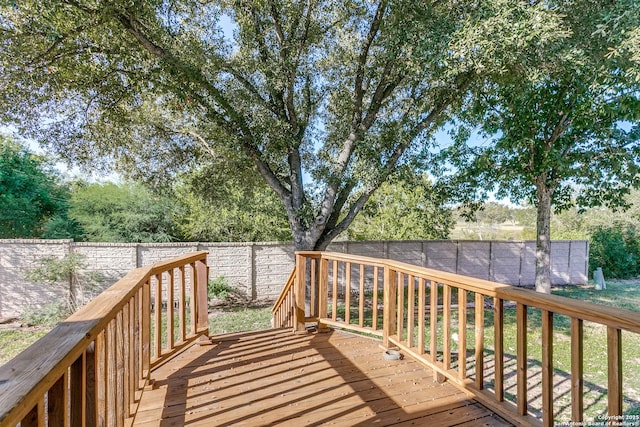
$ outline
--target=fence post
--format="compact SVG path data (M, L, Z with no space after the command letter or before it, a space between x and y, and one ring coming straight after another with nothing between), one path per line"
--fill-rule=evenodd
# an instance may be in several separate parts
M383 347L388 348L390 347L389 337L393 335L396 330L397 325L396 320L397 278L397 272L386 265L384 267L384 296L383 319Z
M305 321L305 298L306 276L306 257L296 253L296 274L294 290L295 305L294 308L294 323L295 332L299 334L306 332Z

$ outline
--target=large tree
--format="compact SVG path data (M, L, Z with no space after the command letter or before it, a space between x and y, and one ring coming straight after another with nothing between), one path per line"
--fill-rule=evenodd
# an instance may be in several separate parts
M240 155L247 159L279 198L284 206L296 249L322 249L349 226L371 195L403 161L424 149L434 131L462 101L473 79L491 69L505 67L528 43L556 37L557 18L537 2L514 2L510 0L465 1L363 0L284 0L230 1L160 0L138 1L24 0L0 5L0 102L5 120L16 121L24 133L49 144L73 161L97 166L99 155L115 159L120 170L154 179L210 156Z
M602 205L613 207L623 206L630 188L640 186L640 129L637 122L640 117L640 80L626 70L633 66L633 57L623 51L612 54L614 48L626 41L629 33L640 28L640 4L636 1L603 2L591 1L548 2L548 6L562 14L565 37L557 39L548 50L531 49L528 61L486 81L480 93L465 116L473 126L478 124L489 144L467 146L466 135L450 150L460 171L458 184L471 191L472 195L481 198L496 190L498 197L509 197L515 202L526 200L537 207L536 290L550 293L550 232L552 207L560 211L574 204L580 207Z

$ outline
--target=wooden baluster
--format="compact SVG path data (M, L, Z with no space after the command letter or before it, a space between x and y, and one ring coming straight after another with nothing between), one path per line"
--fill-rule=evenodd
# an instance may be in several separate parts
M430 356L433 363L437 362L437 330L438 298L438 284L434 280L430 280Z
M153 336L154 344L154 354L155 358L160 358L162 353L162 281L162 274L158 274L154 276L155 278L155 291L154 314L154 332Z
M583 319L571 318L571 395L572 417L572 421L577 423L583 421L584 405L583 394L584 390L583 383L584 385L583 352L584 338Z
M338 302L338 261L334 259L332 270L333 268L332 275L333 286L332 293L332 320L335 321L337 320Z
M351 293L351 263L346 261L345 270L345 317L344 321L346 324L350 324L350 315Z
M180 341L183 342L186 340L186 286L185 267L180 265L179 270L179 333Z
M390 342L389 338L396 332L396 309L395 305L397 300L397 276L396 271L385 265L384 270L384 288L383 317L383 345L386 349L390 347Z
M379 269L376 265L373 268L373 289L372 312L372 328L374 331L378 329L378 291Z
M68 410L69 406L68 395L68 382L69 378L66 370L63 375L57 380L49 390L47 394L47 425L51 427L63 427L66 425L69 415Z
M407 345L410 347L414 347L414 332L415 318L414 314L415 308L415 279L413 275L407 275L408 294L407 315Z
M494 300L494 355L495 397L496 401L501 402L504 400L504 321L504 304L502 299L496 297Z
M117 405L116 401L117 397L117 370L116 365L117 361L116 326L116 322L114 318L108 324L106 330L106 342L105 346L106 350L106 374L106 425L110 427L112 426L116 426L116 413Z
M553 398L553 313L546 310L541 310L542 320L542 408L542 418L543 426L548 426L550 427L554 425Z
M95 368L96 375L95 379L96 389L96 426L105 426L107 421L107 406L106 408L107 396L108 373L107 364L107 347L108 347L106 330L102 330L97 337L95 341L95 353L96 357Z
M132 405L135 400L136 385L138 378L136 363L138 355L137 348L137 343L135 335L136 331L136 298L135 296L129 301L128 336L128 347L127 351L128 357L128 374L126 375L128 392L127 393L128 399L126 400L127 404L127 414L130 418L133 414L132 409Z
M166 314L167 322L167 338L167 347L169 350L173 349L175 345L174 338L175 334L174 317L174 284L175 278L174 267L168 271L167 296L167 316Z
M310 317L318 317L318 294L316 277L317 271L317 264L315 258L309 258L310 268L310 275L309 279L310 281L309 314Z
M617 417L622 415L622 387L623 379L622 375L623 371L622 360L622 349L621 330L615 327L608 326L607 331L608 372L608 415L611 417Z
M295 294L295 304L294 315L295 331L298 333L303 333L306 331L305 320L306 278L306 257L297 254L296 259L296 271Z
M70 387L69 391L70 407L70 422L71 426L77 426L84 427L86 424L87 388L87 362L86 364L87 355L86 350L70 367Z
M198 321L197 312L197 284L196 286L197 276L195 263L191 263L190 266L190 306L189 310L190 330L190 335L195 335L197 332L197 319Z
M328 318L328 285L329 265L329 261L323 258L320 260L319 277L318 283L319 307L319 317L323 319Z
M125 392L127 388L125 384L125 368L127 364L125 357L124 310L121 310L117 315L115 321L115 347L116 389L116 404L115 408L116 420L116 425L119 427L123 427L126 415L125 408L126 401L125 398Z
M474 308L475 315L475 385L480 390L484 389L484 296L479 293L475 293L475 310Z
M524 416L528 414L527 381L528 370L527 339L527 306L523 304L518 303L516 308L517 312L516 316L517 318L517 410L518 414Z
M203 333L198 342L202 345L206 345L212 343L208 337L209 333L208 326L208 298L207 294L208 276L208 272L206 260L197 260L194 266L195 266L195 278L194 282L196 286L196 307L197 323L196 325L197 333Z
M467 296L467 291L459 287L458 292L458 375L460 379L466 379L467 375Z
M151 344L150 339L150 327L151 323L150 304L150 280L148 280L143 284L142 297L141 324L141 370L142 378L145 384L150 380L150 348Z
M364 283L365 285L364 274L365 270L364 269L364 264L360 264L359 276L359 312L358 325L363 328L364 324L364 310L365 290Z
M445 370L449 370L451 366L451 288L448 284L444 284L443 287L443 354L443 364Z
M424 340L425 330L425 317L426 313L425 304L426 306L425 297L425 290L426 282L424 278L420 277L418 280L418 337L417 343L418 349L418 354L422 355L425 351L425 344Z
M85 360L86 366L85 370L86 374L86 394L85 399L86 403L85 416L83 421L85 426L98 426L98 420L97 416L98 412L98 392L99 388L97 383L100 373L98 367L99 363L98 356L97 339L89 345L85 352ZM81 425L79 424L71 424L74 425Z
M20 426L23 427L41 427L45 426L45 414L44 395L38 402L30 411L21 421Z
M399 272L397 274L397 321L397 337L398 341L403 342L404 320L404 301L405 283L404 281L405 275Z

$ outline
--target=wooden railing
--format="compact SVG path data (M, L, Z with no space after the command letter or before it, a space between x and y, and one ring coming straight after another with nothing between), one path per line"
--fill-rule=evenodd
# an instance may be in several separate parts
M640 334L640 313L633 312L562 297L542 294L529 290L392 261L329 252L298 252L296 256L295 305L295 330L304 331L306 321L314 319L322 325L338 327L376 336L382 339L384 348L395 347L431 368L438 379L452 381L472 393L479 401L516 424L554 426L554 347L560 345L570 346L570 420L576 424L584 421L584 321L592 322L606 329L606 339L601 344L606 351L608 382L603 389L609 414L601 415L600 421L622 421L623 383L622 330ZM568 342L554 342L554 316L570 322ZM516 334L505 343L505 314L512 314L515 307ZM540 315L541 337L533 337L531 314ZM535 339L541 359L538 364L527 354ZM532 366L539 367L539 385L531 386ZM533 398L541 399L537 416L531 415ZM507 381L510 392L506 396Z
M120 426L131 423L142 390L152 382L151 370L181 348L199 339L208 342L207 301L207 252L196 252L188 255L134 270L56 327L52 331L0 368L0 426L75 426Z
M295 305L294 294L294 285L296 277L296 269L294 268L290 274L281 292L272 309L273 315L272 326L275 328L293 328L296 323L294 317L294 309Z

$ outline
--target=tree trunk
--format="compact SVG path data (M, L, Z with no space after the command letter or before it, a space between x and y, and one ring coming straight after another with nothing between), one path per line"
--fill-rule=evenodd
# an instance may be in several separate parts
M536 250L536 268L535 287L536 291L549 294L551 293L551 280L550 275L551 271L550 260L551 247L550 232L551 200L554 190L546 185L546 176L544 177L539 177L536 184L537 190L537 227Z

